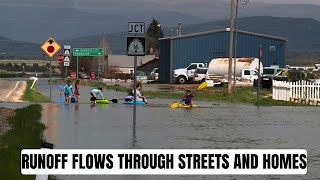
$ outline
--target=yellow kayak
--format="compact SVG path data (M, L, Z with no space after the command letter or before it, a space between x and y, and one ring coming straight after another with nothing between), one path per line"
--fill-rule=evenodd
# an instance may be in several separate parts
M179 107L182 108L196 108L198 106L194 104L190 106L191 105L187 105L179 104Z

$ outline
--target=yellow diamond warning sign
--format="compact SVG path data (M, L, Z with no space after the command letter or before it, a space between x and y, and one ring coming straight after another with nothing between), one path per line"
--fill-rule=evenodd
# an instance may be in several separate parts
M41 48L49 57L53 57L61 48L61 47L51 36L41 47Z

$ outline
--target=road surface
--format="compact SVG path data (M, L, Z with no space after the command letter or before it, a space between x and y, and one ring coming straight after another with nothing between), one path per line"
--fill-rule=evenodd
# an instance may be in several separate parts
M5 102L23 102L20 100L23 95L27 85L26 86L26 81L20 81L0 79L0 101Z

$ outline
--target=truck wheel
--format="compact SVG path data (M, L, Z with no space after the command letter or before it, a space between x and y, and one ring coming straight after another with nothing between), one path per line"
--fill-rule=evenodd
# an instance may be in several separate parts
M204 78L199 82L202 83L206 81L206 79Z
M177 79L177 83L182 84L186 83L187 80L186 77L182 76L179 76Z

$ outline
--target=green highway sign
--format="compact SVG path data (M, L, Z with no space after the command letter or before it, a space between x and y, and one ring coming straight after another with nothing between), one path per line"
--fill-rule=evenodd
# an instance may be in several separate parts
M103 48L73 48L73 56L103 56Z

